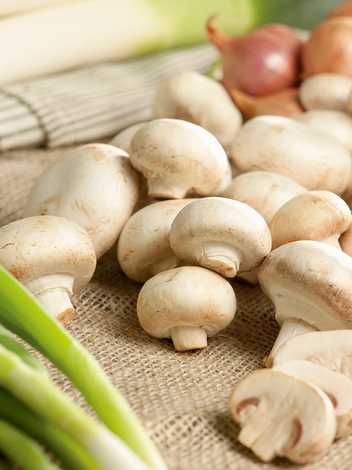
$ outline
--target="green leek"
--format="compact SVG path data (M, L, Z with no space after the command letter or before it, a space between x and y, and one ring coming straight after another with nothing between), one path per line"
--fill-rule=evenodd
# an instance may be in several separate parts
M0 387L0 418L12 424L34 439L43 444L64 466L68 470L99 470L99 468L84 448L83 448L73 439L59 428L47 420L39 416L31 410L7 391Z
M7 456L9 460L15 463L21 470L59 470L59 468L56 464L52 463L42 448L37 442L30 438L24 433L4 420L0 420L0 450Z
M127 445L149 465L151 469L162 470L167 469L160 455L127 401L114 386L96 359L58 322L50 316L35 298L27 289L3 268L0 266L0 323L11 331L16 334L45 356L69 378L86 399L101 419L110 429L124 440Z
M206 42L206 33L205 22L214 14L218 15L218 27L226 33L236 36L268 22L282 22L299 29L311 29L331 10L343 0L128 0L90 0L88 1L57 2L47 8L38 8L26 13L15 15L9 15L0 20L0 44L11 44L11 48L0 48L0 62L2 66L0 85L93 63L120 60L161 50L198 44Z

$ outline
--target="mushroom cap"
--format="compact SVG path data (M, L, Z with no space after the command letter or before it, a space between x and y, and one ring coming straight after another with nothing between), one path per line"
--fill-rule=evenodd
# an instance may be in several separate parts
M199 195L207 195L213 193L221 184L228 168L228 158L223 148L217 139L207 130L195 124L183 120L163 118L165 119L156 119L145 124L134 136L131 143L131 149L130 160L132 165L147 178L148 186L148 196L152 198L183 198L190 193L195 193Z
M48 216L33 216L14 221L0 228L0 264L4 267L15 277L24 284L45 275L56 274L68 274L74 277L73 294L77 293L85 287L93 276L96 265L96 256L93 243L89 235L83 228L73 221L62 217L46 215Z
M284 456L297 463L308 463L324 455L335 438L336 426L336 418L333 406L329 398L317 387L310 383L282 372L271 369L259 369L249 374L237 383L230 396L229 406L232 417L242 426L238 438L239 442L249 448L262 460L267 462L278 456Z
M298 240L313 240L338 244L338 238L350 227L352 219L351 211L345 201L334 193L324 190L314 190L305 192L295 196L285 203L274 215L269 226L271 232L273 244L273 249L283 244Z
M342 250L350 256L352 256L352 224L350 224L350 225L347 229L341 236L339 239L339 243Z
M268 224L269 224L273 216L281 206L293 197L308 190L292 179L280 174L272 172L259 170L242 173L234 177L226 189L219 195L228 198L237 200L247 204L253 208L262 215Z
M165 118L169 118L180 119L192 122L206 129L214 135L225 149L228 149L232 143L235 135L243 121L242 115L221 83L196 71L183 71L165 79L159 85L156 90L153 108L154 119Z
M24 217L36 215L53 215L66 217L76 222L84 228L92 238L99 259L115 242L124 224L131 214L139 195L140 187L140 177L130 163L126 152L112 145L104 144L87 144L68 151L57 161L47 168L35 182L29 194L24 211Z
M275 249L265 258L258 271L258 278L259 284L264 293L269 297L275 306L276 318L279 324L289 319L299 319L321 330L352 328L352 305L351 301L352 277L352 258L341 250L325 243L314 241L300 240L283 245Z
M343 374L332 370L319 364L315 364L309 361L300 359L294 359L275 365L273 369L302 379L312 383L323 391L330 399L334 407L337 420L336 438L346 436L352 433L352 380Z
M109 141L109 145L113 145L123 150L129 154L130 152L130 144L132 139L135 134L147 121L142 121L129 126L125 128L119 132Z
M343 111L346 110L346 104L352 90L352 79L346 75L335 73L317 73L317 74L304 78L299 87L299 98L304 108L308 110L318 109L337 110Z
M176 267L180 260L176 255L171 248L169 238L171 225L178 212L185 206L193 201L193 199L181 199L179 200L165 200L156 202L137 211L130 217L124 226L120 234L117 245L117 255L120 267L125 274L131 279L137 282L144 282L159 272Z
M205 197L192 202L183 208L176 216L171 226L170 235L170 246L179 258L191 264L197 264L217 272L227 277L233 277L239 272L250 271L259 265L271 249L271 235L267 224L262 216L250 206L239 201L221 197Z
M352 152L352 116L345 111L333 110L309 110L293 117L295 120L309 124L315 128L332 135L348 148L349 151Z
M288 117L269 115L263 115L251 119L244 123L237 134L231 149L231 157L237 167L243 171L265 170L275 172L291 178L309 190L318 189L325 189L340 195L347 186L351 169L351 158L349 150L335 138L307 124Z
M231 284L222 276L210 270L196 266L183 266L161 272L148 280L141 288L137 301L137 314L142 328L151 335L158 338L172 338L174 328L182 327L199 328L209 336L217 333L229 325L235 316L237 305L235 293Z
M305 360L322 366L328 368L333 371L341 373L352 380L352 330L339 329L341 330L315 331L307 332L290 338L281 345L273 359L273 367L292 360Z

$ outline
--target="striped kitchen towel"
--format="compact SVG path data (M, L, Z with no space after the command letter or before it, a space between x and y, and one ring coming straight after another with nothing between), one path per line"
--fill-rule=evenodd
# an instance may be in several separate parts
M205 73L218 58L218 52L210 43L194 46L169 50L116 62L107 62L96 65L79 68L30 80L7 85L0 88L0 151L18 148L41 147L53 148L103 139L113 135L131 124L150 119L155 90L158 83L167 77L184 70L193 70Z

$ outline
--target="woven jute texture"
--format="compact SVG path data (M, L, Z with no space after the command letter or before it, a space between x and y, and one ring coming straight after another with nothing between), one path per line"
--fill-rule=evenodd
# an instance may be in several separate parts
M303 468L311 470L332 469L352 469L352 437L335 441L326 456L315 463L303 466L293 464L285 459L277 459L270 463L262 463L249 451L237 442L238 426L231 418L228 409L228 398L235 384L247 374L263 366L263 360L270 350L278 331L273 306L257 286L252 286L238 280L232 282L238 300L238 309L233 323L219 334L209 339L207 348L197 351L176 353L170 340L153 339L140 327L136 313L136 300L141 286L128 279L121 272L113 255L109 254L99 260L94 277L85 290L72 299L78 313L69 328L70 333L89 350L100 363L112 381L126 397L163 456L170 470L234 470ZM61 150L10 151L0 156L0 225L21 218L25 200L36 177L52 162L61 155ZM49 366L53 380L82 406L86 406L84 400L65 377L53 367Z

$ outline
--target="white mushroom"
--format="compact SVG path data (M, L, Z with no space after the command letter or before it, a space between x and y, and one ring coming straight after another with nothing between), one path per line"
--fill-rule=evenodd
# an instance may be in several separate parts
M237 305L235 293L230 283L222 276L205 268L194 266L183 266L161 272L150 279L142 286L137 301L137 314L142 328L152 336L158 338L171 338L176 351L182 351L207 347L207 337L216 334L228 326L235 316Z
M240 127L243 121L242 115L221 83L196 71L185 71L174 75L162 81L157 87L153 107L153 113L154 119L165 118L169 118L180 119L195 123L211 132L219 141L226 151L229 149L234 139L236 133Z
M328 243L340 249L339 238L350 226L352 220L351 211L344 200L332 192L323 190L316 190L302 193L292 198L283 205L274 215L269 226L272 237L272 248L274 249L286 243L298 240L314 240Z
M300 240L283 245L275 249L265 258L258 271L258 280L261 288L274 304L276 319L281 326L280 331L267 361L267 365L270 365L279 347L290 337L306 331L319 330L346 329L352 328L352 305L351 301L352 277L352 258L341 250L322 242Z
M251 449L258 458L266 463L277 456L286 457L294 462L303 464L311 462L321 457L327 452L335 437L336 429L336 415L330 399L317 387L303 380L272 369L260 369L249 374L235 385L230 397L229 406L232 417L242 426L238 436L239 442Z
M139 175L131 166L126 152L111 145L103 144L88 144L73 149L67 152L57 161L47 168L35 182L29 194L24 210L24 216L41 215L55 215L69 218L82 226L92 238L98 258L108 251L116 240L124 224L130 216L138 198L140 187L140 180Z
M75 310L71 302L71 297L79 292L88 284L94 273L96 265L96 256L94 246L90 237L84 229L74 222L63 217L49 216L33 216L14 221L0 228L0 265L4 267L37 297L52 316L56 318L66 327L75 317Z
M347 112L335 110L309 110L293 117L296 120L310 125L315 128L333 136L349 149L348 150L352 153L352 116L347 113Z
M171 226L170 235L170 246L179 258L190 264L197 264L206 268L211 269L226 277L234 277L239 272L250 271L258 266L271 249L271 235L267 224L262 216L251 207L239 201L220 197L205 197L192 202L182 209L176 216Z
M290 178L277 173L266 171L257 170L242 173L234 177L231 182L225 190L219 194L220 196L240 201L247 204L261 214L269 225L273 216L281 206L293 197L308 190L295 181Z
M223 148L218 141L210 132L195 124L181 120L164 118L154 120L144 125L134 136L131 143L131 149L130 160L132 165L147 178L148 188L148 196L152 198L177 199L183 198L188 194L193 193L204 196L211 194L218 189L222 182L228 167L228 158Z
M329 397L333 404L337 420L336 438L340 438L348 435L352 433L352 380L343 374L332 370L321 365L304 360L291 360L278 364L273 367L274 370L280 371L301 379L308 381L318 387Z
M340 195L347 187L351 170L351 158L349 150L335 138L309 125L288 117L267 115L255 117L245 122L237 134L231 150L231 157L237 167L243 171L265 170L281 174L294 180L309 190L318 189L325 189Z
M333 371L338 372L352 379L352 329L342 330L316 331L308 332L297 335L290 338L282 344L273 358L272 366L276 366L292 360L303 360L311 362L327 368Z
M176 267L180 261L170 246L170 230L172 222L179 211L188 204L195 200L193 199L181 199L179 200L167 200L155 202L154 204L147 206L134 213L125 224L120 234L117 244L117 255L120 267L125 274L131 279L137 282L144 282L159 272Z
M347 102L351 92L352 92L352 78L345 75L334 73L320 73L305 78L301 83L299 87L299 98L304 108L308 110L321 109L345 111Z
M109 142L110 145L113 145L125 151L129 154L130 152L130 147L131 141L136 132L148 121L142 121L129 126L126 128L117 133Z

